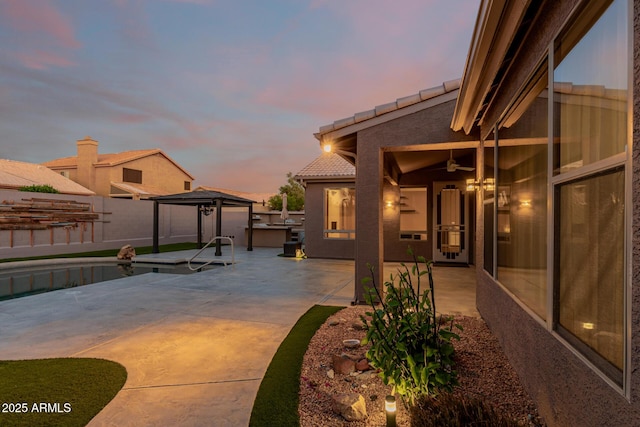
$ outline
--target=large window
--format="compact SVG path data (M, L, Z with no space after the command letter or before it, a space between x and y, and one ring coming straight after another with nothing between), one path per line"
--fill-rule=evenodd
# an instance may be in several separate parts
M400 188L400 239L409 240L427 240L427 189L423 187L419 188Z
M590 356L607 360L602 366L613 377L619 380L623 368L624 302L624 168L616 169L560 185L556 187L557 215L556 269L557 279L556 298L558 306L556 320L559 331L578 346Z
M532 91L521 101L526 104L519 110L513 111L518 117L509 117L513 122L510 128L499 133L497 175L497 279L541 318L546 318L547 272L546 266L547 250L547 191L548 99L546 87L548 65L544 63L537 74L538 80L532 86Z
M554 229L555 286L554 299L554 328L613 379L622 385L624 363L625 271L625 170L627 160L628 120L627 82L628 70L628 5L626 0L616 0L610 5L587 31L581 31L589 21L594 23L593 10L588 10L577 20L575 25L558 39L554 54L556 65L553 76L554 92Z
M630 159L629 134L629 1L615 0L609 3L595 2L576 15L556 40L552 50L521 93L516 95L498 127L496 164L491 161L493 149L485 140L485 176L491 176L491 165L496 178L495 196L485 193L485 227L484 268L518 300L549 325L565 343L579 353L615 384L625 387L625 364L629 350L626 342L628 323L626 286L629 255L629 169Z
M355 239L355 188L343 187L345 188L326 188L325 191L324 234L325 238L340 239Z

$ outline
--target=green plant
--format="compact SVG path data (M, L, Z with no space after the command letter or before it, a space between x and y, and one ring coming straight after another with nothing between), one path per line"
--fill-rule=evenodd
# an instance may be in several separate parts
M522 423L504 416L489 404L477 398L466 396L459 396L448 393L442 393L436 397L430 396L423 396L419 398L414 406L410 409L412 426L419 427L462 426L513 427L523 427Z
M31 185L29 186L24 186L19 188L19 191L28 192L50 193L59 193L59 191L50 185Z
M393 392L398 393L405 404L413 405L417 397L424 395L436 395L442 391L450 391L457 383L457 373L454 368L452 339L460 339L453 329L463 330L461 326L453 323L453 317L436 316L432 267L432 261L427 262L422 256L415 256L410 247L408 253L414 258L411 270L404 263L395 276L392 274L389 281L385 283L384 298L373 279L373 270L371 266L372 277L362 281L366 283L373 281L373 286L366 288L365 298L374 310L361 317L367 330L363 344L372 343L367 355L372 366L381 370L380 374L385 383L393 386ZM421 292L421 277L428 274L429 286ZM425 269L420 270L419 264L424 264ZM414 289L414 275L417 283Z
M283 206L282 194L287 194L287 211L299 211L304 209L305 192L304 188L300 183L296 181L291 172L287 173L287 184L280 187L279 189L279 193L269 198L268 203L272 210L281 210Z

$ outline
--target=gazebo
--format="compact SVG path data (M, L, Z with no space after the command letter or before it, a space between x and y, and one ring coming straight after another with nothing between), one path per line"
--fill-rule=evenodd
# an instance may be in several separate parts
M252 244L253 225L252 221L254 201L225 193L214 191L192 191L190 192L159 196L150 199L154 201L153 234L153 253L159 253L159 204L165 204L197 206L198 247L202 248L202 211L215 207L216 211L216 236L220 236L222 227L222 207L248 207L248 234L247 251L253 251ZM216 256L221 256L221 243L218 239L216 243Z

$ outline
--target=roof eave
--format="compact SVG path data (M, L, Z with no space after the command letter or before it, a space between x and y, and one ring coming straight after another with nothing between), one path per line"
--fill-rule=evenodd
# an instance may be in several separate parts
M480 6L466 62L459 93L451 123L452 130L457 131L463 130L467 134L471 133L481 111L496 76L504 59L509 46L515 35L529 4L530 0L511 2L507 0L482 0Z

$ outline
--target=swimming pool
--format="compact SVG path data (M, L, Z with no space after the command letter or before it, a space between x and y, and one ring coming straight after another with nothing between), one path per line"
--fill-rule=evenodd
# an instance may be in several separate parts
M194 272L188 268L186 263L176 264L120 263L95 261L90 263L58 265L25 267L18 269L0 270L0 301L9 299L17 298L56 290L82 286L117 279L124 277L149 273L190 274L200 271L213 269L221 266L212 264Z

